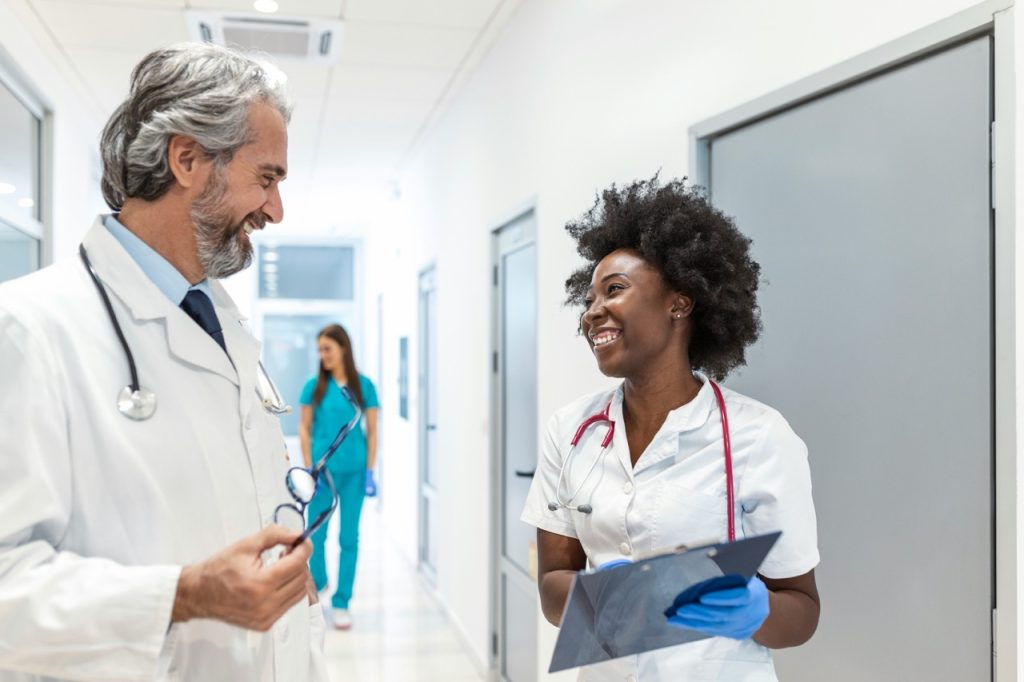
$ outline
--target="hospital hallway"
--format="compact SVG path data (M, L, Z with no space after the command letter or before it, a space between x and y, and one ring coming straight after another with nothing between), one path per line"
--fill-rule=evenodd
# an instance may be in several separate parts
M1018 0L0 0L0 423L0 682L147 680L154 682L570 682L586 680L752 682L1024 682L1024 218L1024 35ZM325 552L309 564L316 583L341 581L353 628L325 631L326 680L308 643L301 560L201 591L185 569L236 555L275 524L321 528L334 504ZM704 565L699 576L650 567L682 545ZM287 568L292 589L251 591ZM339 563L339 533L347 547L359 530L358 560ZM632 561L617 574L585 570Z
M400 552L383 525L375 503L368 503L362 515L359 562L351 611L355 625L349 631L327 630L325 652L332 680L348 682L475 682L486 679L477 669L425 579Z

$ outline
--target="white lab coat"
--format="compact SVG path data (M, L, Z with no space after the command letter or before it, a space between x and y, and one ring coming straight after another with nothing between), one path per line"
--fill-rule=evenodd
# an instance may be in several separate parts
M622 408L622 388L586 396L557 411L549 423L522 520L541 529L579 539L592 566L674 547L727 539L727 503L721 418L712 388L703 377L704 385L693 401L672 411L634 467L630 459ZM762 565L759 573L770 578L796 577L818 565L816 527L806 447L778 412L757 401L722 387L729 421L733 462L737 538L781 530L781 537ZM588 682L682 680L689 682L776 682L770 651L756 642L713 638L581 668L580 679ZM571 439L584 419L602 411L609 402L616 431L611 445L572 504L592 504L590 515L565 509L549 510ZM579 488L600 450L607 426L601 425L589 428L568 463L560 497L564 501Z
M129 378L127 362L96 288L78 256L0 287L0 482L0 682L59 680L172 680L231 682L325 680L322 610L302 599L268 633L257 633L211 620L196 620L168 627L180 566L203 559L271 523L275 506L288 499L285 487L286 451L278 419L261 408L255 386L259 344L244 327L244 319L219 283L210 284L230 357L147 277L97 219L84 243L105 286L136 360L141 384L157 393L158 408L148 421L132 421L118 412L114 400Z

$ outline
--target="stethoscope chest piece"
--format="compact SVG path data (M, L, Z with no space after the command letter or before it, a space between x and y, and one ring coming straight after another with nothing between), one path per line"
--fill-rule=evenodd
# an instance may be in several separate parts
M156 412L157 402L155 393L141 386L136 390L132 390L132 386L125 386L119 393L117 399L118 410L125 416L136 421L148 420Z

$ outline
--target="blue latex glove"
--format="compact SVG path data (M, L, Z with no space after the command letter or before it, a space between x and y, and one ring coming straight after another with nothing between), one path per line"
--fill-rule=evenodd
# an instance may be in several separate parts
M755 575L743 586L717 590L704 593L696 600L668 609L668 622L672 625L696 631L707 635L726 637L738 640L749 639L761 626L769 614L769 603L768 590L762 581Z
M377 493L377 484L375 480L374 472L371 468L366 470L365 489L365 493L367 497L376 497Z
M614 559L604 563L592 570L595 572L602 571L611 568L632 563L631 559L623 558Z

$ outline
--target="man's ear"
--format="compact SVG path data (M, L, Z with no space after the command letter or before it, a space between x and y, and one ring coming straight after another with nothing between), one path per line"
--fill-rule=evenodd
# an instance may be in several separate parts
M179 185L185 188L200 187L204 186L206 175L208 171L208 156L203 148L192 138L181 135L173 135L168 142L168 165Z
M690 317L693 311L694 306L694 302L691 297L677 293L673 299L670 314L673 319L682 319Z

